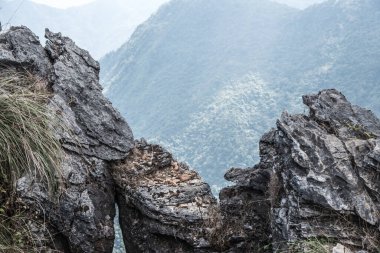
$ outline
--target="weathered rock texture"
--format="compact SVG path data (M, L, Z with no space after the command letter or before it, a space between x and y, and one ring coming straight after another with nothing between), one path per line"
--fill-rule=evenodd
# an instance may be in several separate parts
M271 231L269 226L270 222L269 218L270 202L266 193L267 189L267 185L270 179L270 170L260 170L256 168L250 170L234 169L229 171L225 176L226 179L236 183L236 185L222 189L220 193L220 206L222 218L220 226L221 226L219 239L217 243L221 248L230 252L269 252Z
M127 124L117 111L113 109L110 103L102 94L101 87L98 81L99 67L97 62L93 60L86 51L79 49L69 38L46 31L47 45L45 49L41 46L38 39L31 31L24 27L15 27L0 35L0 65L6 68L16 68L21 71L29 71L45 80L53 94L49 107L54 115L61 119L62 128L54 129L64 148L64 156L62 164L63 188L57 204L51 202L43 186L36 183L29 177L21 178L18 183L17 190L24 202L28 203L32 210L40 213L40 217L47 220L47 230L36 228L35 234L41 233L39 237L52 236L57 244L49 246L65 252L112 252L114 233L113 227L114 207L114 189L113 180L109 171L110 162L125 158L133 143L132 133ZM45 238L40 238L42 245Z
M123 230L125 243L127 252L210 252L210 243L207 238L209 234L208 228L212 226L210 214L217 208L217 203L211 192L209 185L203 182L197 173L190 170L185 164L175 161L170 153L159 146L147 144L144 140L135 142L134 148L130 151L126 160L116 165L112 172L117 186L118 196L118 202L120 210L120 222Z
M285 112L277 123L277 128L263 136L260 145L261 162L253 168L246 170L231 169L225 176L237 185L224 189L220 195L222 210L231 213L229 218L242 216L239 205L268 198L262 209L258 210L252 205L253 214L264 219L258 222L251 220L249 226L255 227L258 223L265 231L269 231L273 239L265 241L272 244L275 251L306 251L315 244L333 245L339 242L354 250L365 249L373 253L380 248L380 144L380 121L369 111L350 104L342 94L335 90L323 90L318 95L303 96L304 103L310 108L310 115L290 115ZM245 242L248 246L252 243L253 236Z
M183 164L179 164L162 148L148 144L144 141L137 142L124 161L117 164L112 172L116 182L121 213L121 221L128 252L305 252L315 252L324 248L328 251L343 249L354 252L361 250L376 252L380 245L379 211L380 207L380 159L379 146L380 122L370 111L351 105L342 94L335 90L325 90L316 95L304 96L304 102L310 109L310 115L290 115L285 112L277 123L277 128L264 135L260 144L261 163L249 169L232 169L225 174L226 179L236 184L222 190L220 194L220 205L216 205L207 186Z
M127 252L305 252L319 245L338 252L363 250L376 253L380 246L380 121L369 111L350 104L341 93L335 90L325 90L316 95L304 96L304 102L310 109L310 115L291 115L284 113L274 129L262 137L260 144L261 162L250 169L231 169L224 177L236 184L221 190L219 205L212 195L209 186L193 171L185 165L174 160L171 154L159 146L147 144L144 140L134 142L132 133L126 122L103 95L98 81L99 67L87 52L80 49L69 39L58 34L46 31L47 44L44 49L40 44L37 37L24 27L16 27L0 34L0 71L6 68L28 71L43 79L52 92L52 99L48 105L54 117L60 119L61 126L54 129L57 137L61 141L64 152L62 166L62 188L57 202L52 202L44 186L26 175L18 181L17 190L21 200L46 226L38 226L40 222L31 220L29 226L41 246L64 252L112 252L114 233L113 227L114 207L117 200L120 212L120 220Z

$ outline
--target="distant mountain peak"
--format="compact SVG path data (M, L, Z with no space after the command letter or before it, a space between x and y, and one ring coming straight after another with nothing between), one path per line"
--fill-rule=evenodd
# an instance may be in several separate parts
M170 147L177 157L181 157L200 171L211 184L223 185L223 168L227 165L245 166L258 158L256 142L266 127L275 121L275 116L285 109L291 112L303 110L294 98L320 89L333 87L342 90L357 104L362 104L380 113L378 98L380 91L380 19L373 7L379 4L379 0L362 0L328 1L302 11L268 0L177 0L169 3L136 30L131 39L118 50L102 59L102 83L107 85L107 95L129 121L137 136L142 136ZM254 73L260 81L243 79L250 73ZM238 85L231 86L232 80L238 80ZM213 144L205 146L206 139Z
M135 28L149 17L160 5L169 0L117 0L113 1L103 0L97 0L81 6L77 6L65 9L60 9L34 2L29 0L21 1L16 1L0 0L0 20L3 25L12 26L23 25L27 26L43 40L45 28L55 31L60 31L63 35L68 36L74 39L78 45L87 50L97 59L118 48L129 39Z
M354 10L362 7L367 5L371 3L378 2L378 0L372 1L374 0L334 0L334 3L335 5L348 10Z

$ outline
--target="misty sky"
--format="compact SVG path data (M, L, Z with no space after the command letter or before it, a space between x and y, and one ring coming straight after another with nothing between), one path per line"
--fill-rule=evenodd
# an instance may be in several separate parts
M94 1L95 0L32 0L32 1L52 6L60 8L66 8L68 7L80 5ZM273 0L282 3L287 4L291 6L303 9L313 4L318 3L325 1L326 0ZM157 1L156 0L152 0L150 1L144 1L144 5L146 5L150 2L152 6L156 6L157 5Z
M94 1L92 0L33 0L31 1L35 2L48 5L59 8L64 8L81 5Z
M327 0L272 0L281 3L287 4L287 5L298 8L303 9L313 4L320 3L325 1Z
M30 0L37 3L39 3L49 5L58 8L67 8L69 7L82 5L88 3L95 1L96 0ZM156 7L161 5L162 3L168 1L166 0L145 0L140 2L142 4L148 8L151 7ZM112 0L109 1L112 2Z

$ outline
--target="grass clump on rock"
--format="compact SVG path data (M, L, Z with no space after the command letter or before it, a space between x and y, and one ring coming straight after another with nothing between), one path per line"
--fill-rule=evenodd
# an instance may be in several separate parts
M62 154L61 145L55 136L52 129L56 127L56 119L47 107L51 94L48 90L45 82L26 71L17 71L3 68L0 72L0 252L36 252L36 242L30 232L33 219L27 207L20 202L16 192L17 180L27 175L35 182L41 183L49 193L57 192L61 175L59 170Z
M14 190L17 180L24 175L27 174L47 184L49 190L53 190L56 185L61 154L61 146L59 142L52 132L52 126L54 120L46 105L50 96L45 84L40 80L28 72L17 72L8 70L0 73L0 175L1 181L5 183Z

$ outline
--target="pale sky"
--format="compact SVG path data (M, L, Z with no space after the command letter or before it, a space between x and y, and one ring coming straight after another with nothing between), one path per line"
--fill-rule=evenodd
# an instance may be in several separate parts
M38 3L39 3L48 5L59 8L67 8L69 7L82 5L91 2L95 0L31 0ZM273 0L278 2L287 4L294 7L297 7L302 9L310 5L315 3L319 3L324 1L326 0ZM146 3L147 2L143 3L146 4Z
M314 4L322 3L323 2L327 0L272 0L280 3L287 4L287 5L301 9L305 9L305 8L310 6Z
M69 7L82 5L94 1L92 0L33 0L31 1L35 2L48 5L59 8L67 8Z
M95 0L31 0L38 3L39 3L48 5L59 8L67 8L73 6L77 6L85 4L93 1ZM274 1L287 4L294 7L302 9L307 7L313 4L318 3L325 1L326 0L272 0ZM143 3L146 4L146 1Z

